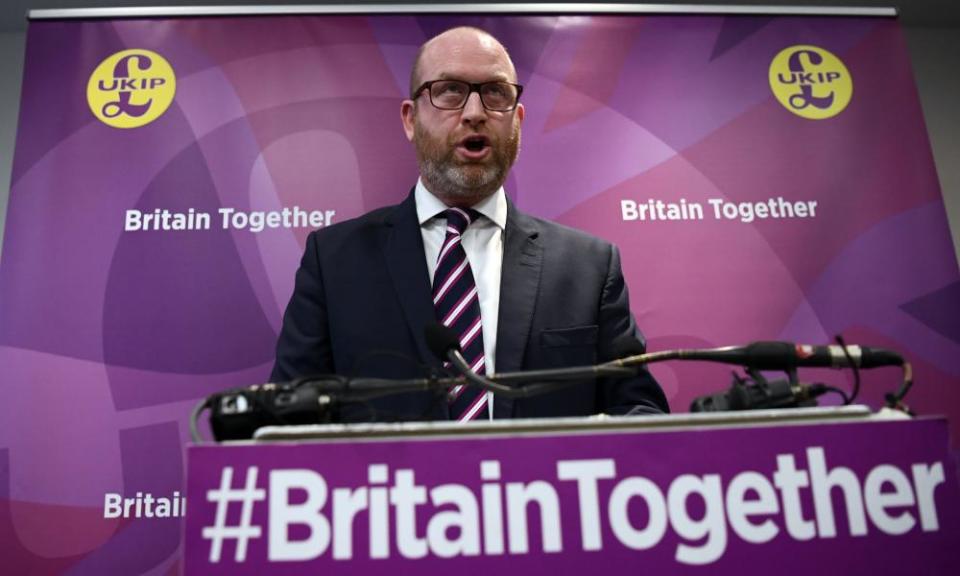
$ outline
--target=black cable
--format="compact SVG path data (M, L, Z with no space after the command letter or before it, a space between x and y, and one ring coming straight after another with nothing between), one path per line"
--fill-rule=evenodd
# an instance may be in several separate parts
M912 368L909 362L904 362L902 366L903 372L903 381L899 390L895 393L889 393L885 395L885 399L889 408L903 411L911 415L915 415L902 401L911 388L913 383Z
M842 389L829 385L821 384L821 389L825 392L831 392L839 395L843 400L843 405L848 405L852 402L852 397L848 397L846 393Z
M850 354L847 346L841 334L836 334L835 340L842 350L853 372L854 380L853 389L848 399L844 393L845 405L852 403L857 397L860 391L861 379L860 372L856 362L855 362Z
M210 398L204 398L194 406L191 412L189 422L191 438L194 443L198 444L204 442L199 432L198 423L200 415L205 409L209 407Z
M346 390L349 385L349 381L346 377L334 374L321 374L298 378L292 381L292 388L298 388L307 384L318 383L322 383L326 384L334 382L340 385L340 389L334 389L337 391Z

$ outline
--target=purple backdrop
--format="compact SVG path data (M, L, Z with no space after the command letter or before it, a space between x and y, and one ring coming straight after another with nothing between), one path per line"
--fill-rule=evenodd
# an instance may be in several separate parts
M216 211L334 210L336 222L403 198L416 178L415 157L400 128L399 109L413 56L423 40L455 24L480 25L501 38L514 55L527 109L521 157L506 186L521 209L593 232L620 245L634 312L653 350L735 344L763 338L823 343L841 331L849 342L900 349L913 364L917 385L907 401L920 412L950 416L954 439L960 417L960 281L904 40L895 19L728 17L514 17L310 17L32 22L28 36L20 120L0 278L0 364L8 398L0 405L0 551L16 572L158 574L176 570L179 519L104 519L105 493L170 495L181 488L187 415L195 400L219 389L265 381L277 332L308 226L263 230L221 229ZM128 49L146 49L169 61L176 78L176 97L161 117L139 128L113 128L92 115L86 92L91 73L109 56ZM790 112L772 93L768 71L779 51L811 44L838 56L852 76L853 96L845 110L826 120L809 120ZM654 368L675 410L684 411L692 398L728 386L729 368L665 363ZM760 202L776 198L818 202L815 218L716 219L709 201ZM128 210L212 213L209 230L125 231ZM696 221L624 220L621 200L701 203L707 215ZM863 400L876 406L898 383L893 369L864 374ZM801 377L849 387L849 374L810 371Z

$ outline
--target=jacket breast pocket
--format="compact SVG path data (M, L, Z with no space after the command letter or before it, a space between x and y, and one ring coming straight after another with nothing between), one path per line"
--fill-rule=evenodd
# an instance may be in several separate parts
M540 346L543 353L548 359L548 364L556 367L594 364L596 357L596 346L598 338L599 329L598 325L587 325L574 327L543 330L540 335Z
M596 324L576 327L542 330L540 340L541 346L546 347L596 346L599 328Z

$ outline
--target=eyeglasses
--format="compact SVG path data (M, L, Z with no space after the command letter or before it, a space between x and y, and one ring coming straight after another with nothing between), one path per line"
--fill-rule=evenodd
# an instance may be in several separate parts
M507 112L515 109L523 89L521 85L507 82L497 81L478 83L473 83L457 80L434 80L423 83L413 94L411 99L415 99L426 89L432 105L441 110L459 110L465 107L471 93L477 92L484 108L489 111Z

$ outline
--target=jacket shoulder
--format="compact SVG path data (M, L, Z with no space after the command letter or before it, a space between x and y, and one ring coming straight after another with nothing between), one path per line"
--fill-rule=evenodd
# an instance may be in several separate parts
M393 220L401 205L393 205L375 209L362 215L327 226L313 231L309 234L308 243L313 242L324 245L339 244L346 242L358 241L375 233Z
M590 252L607 252L613 248L612 243L582 230L544 219L524 214L523 216L533 222L542 237L541 241L547 246L563 246L575 250L584 250Z

